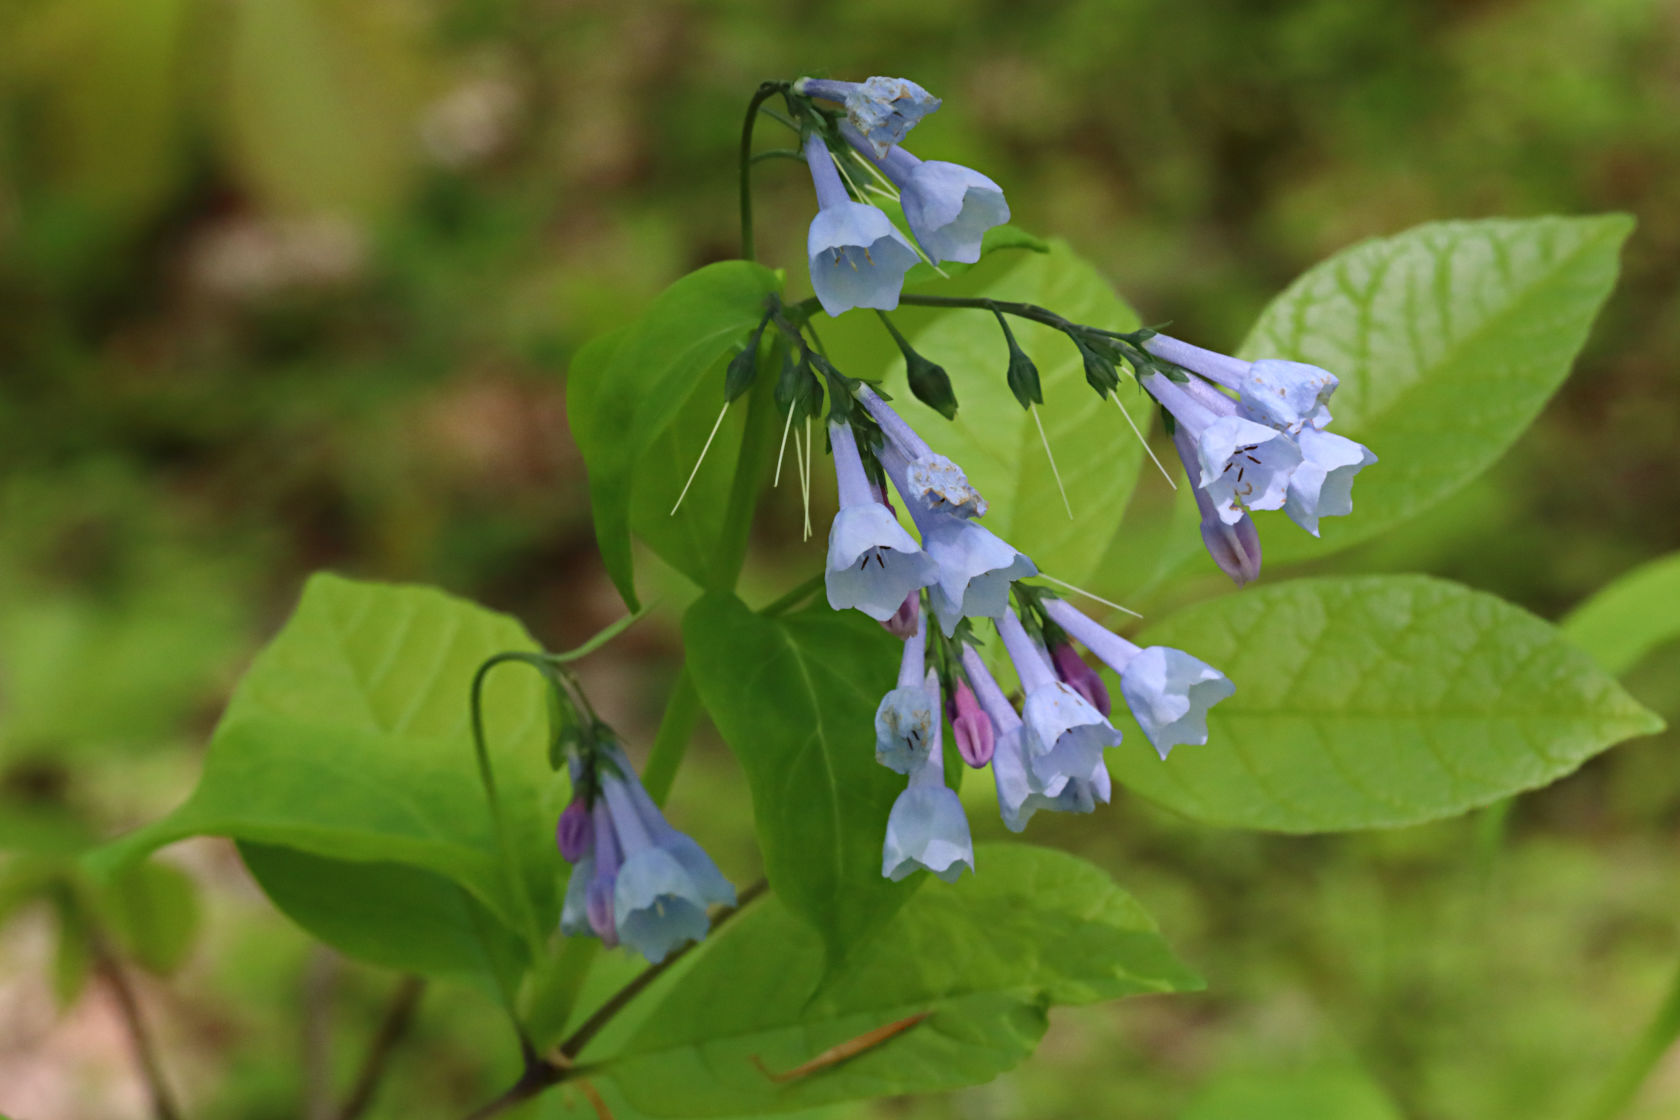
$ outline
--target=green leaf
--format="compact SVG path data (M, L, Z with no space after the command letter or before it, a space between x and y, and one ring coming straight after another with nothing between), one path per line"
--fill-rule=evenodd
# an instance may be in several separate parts
M1680 636L1680 552L1640 566L1607 585L1578 607L1561 624L1566 636L1587 651L1608 671L1619 676L1636 666L1645 656L1659 646Z
M1358 476L1353 515L1327 520L1318 542L1270 517L1262 527L1268 564L1318 557L1376 535L1437 503L1489 467L1528 427L1563 380L1617 277L1619 248L1634 226L1625 214L1592 217L1439 222L1353 247L1308 270L1265 310L1239 351L1246 358L1278 357L1311 362L1334 372L1342 382L1331 403L1335 431L1369 445L1381 461Z
M1306 579L1245 592L1191 607L1142 632L1138 644L1180 647L1224 671L1236 686L1236 694L1212 709L1208 745L1178 747L1165 763L1156 758L1134 726L1126 730L1127 744L1109 755L1113 776L1140 794L1207 823L1295 832L1401 826L1448 816L1554 781L1618 741L1659 730L1662 723L1547 623L1491 595L1422 576Z
M324 574L311 578L294 616L251 665L216 729L199 785L187 802L167 817L90 855L91 869L105 874L139 854L188 835L215 834L349 863L402 865L453 883L471 894L496 921L536 942L557 920L560 863L552 847L559 787L546 762L544 684L522 666L502 666L487 679L484 706L491 759L502 800L517 875L508 873L476 768L468 721L469 685L478 666L495 652L536 647L517 621L429 588L362 583ZM343 902L344 881L324 875L312 885L294 878L275 894L304 920ZM345 936L337 944L354 953L371 941L405 936L404 913L369 907L361 940ZM302 891L320 892L306 903L296 900Z
M148 860L125 868L98 891L97 903L100 917L125 955L147 970L162 975L172 974L184 964L192 948L199 928L201 915L196 886L187 873L168 865Z
M911 403L902 357L873 316L846 316L820 327L839 368L850 376L885 381L899 411L936 450L957 462L991 505L984 524L1035 560L1042 570L1075 584L1088 585L1111 543L1122 535L1121 520L1137 480L1143 451L1112 401L1101 401L1086 384L1079 350L1062 333L1026 320L1012 319L1012 330L1038 370L1044 405L1037 410L1074 514L1067 515L1034 416L1024 410L1009 385L1010 349L989 310L931 309L904 304L894 314L894 322L922 354L952 372L961 410L951 423ZM962 276L916 289L932 296L977 296L1042 304L1070 319L1120 330L1137 327L1138 319L1095 269L1058 240L1044 254L1005 253L985 258ZM1128 401L1127 407L1140 425L1148 425L1151 412Z
M630 537L633 524L669 562L704 584L711 558L707 545L715 545L732 466L741 437L738 416L719 433L704 468L676 518L669 513L723 403L724 367L734 348L762 319L767 298L781 288L776 273L747 261L726 261L704 267L669 286L637 321L580 349L568 373L568 420L587 467L598 544L608 571L626 602L636 608Z
M1369 1120L1402 1120L1401 1114L1367 1075L1357 1069L1329 1067L1296 1071L1271 1070L1224 1075L1199 1095L1178 1120Z
M787 906L820 931L833 963L903 904L922 877L894 884L881 876L885 820L905 781L874 761L873 718L880 699L895 683L898 644L877 625L855 612L835 613L825 606L774 620L755 614L734 596L713 593L696 601L683 620L685 651L700 696L717 729L739 759L751 791L756 829L770 883Z
M1089 1003L1133 994L1197 989L1201 981L1175 959L1144 910L1099 869L1064 853L1017 844L983 845L976 851L979 873L951 885L935 883L917 894L843 972L824 982L819 939L776 898L757 905L721 931L621 1050L601 1066L634 1107L655 1116L709 1116L791 1110L830 1102L982 1083L1016 1064L1036 1048L1052 1005ZM926 1013L928 1017L803 1077L775 1084L754 1062L784 1073L868 1032Z

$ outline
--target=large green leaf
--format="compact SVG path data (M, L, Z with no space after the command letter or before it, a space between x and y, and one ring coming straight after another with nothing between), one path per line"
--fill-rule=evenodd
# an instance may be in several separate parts
M893 883L882 878L882 847L887 816L905 780L874 761L873 718L879 700L895 682L897 643L874 623L853 612L835 613L825 606L776 620L754 614L736 597L713 593L695 602L684 619L685 649L698 691L715 725L740 761L751 789L756 829L769 880L787 907L819 929L833 962L898 909L914 890L915 880Z
M602 1060L602 1068L635 1107L654 1116L707 1116L786 1111L837 1101L982 1083L1029 1055L1045 1030L1049 1006L1093 1002L1132 994L1196 989L1201 981L1174 958L1146 913L1102 871L1070 855L1020 844L983 845L976 851L978 874L951 885L930 883L858 952L844 972L824 980L820 939L774 898L733 922L677 982L623 1049ZM929 1017L803 1077L776 1083L758 1068L787 1072L852 1039L923 1013Z
M1645 655L1666 642L1680 638L1680 552L1640 566L1601 589L1568 616L1562 625L1565 634L1597 659L1610 672L1619 675L1636 666Z
M559 861L553 849L556 782L545 761L543 684L527 669L509 665L491 674L485 690L486 723L517 875L508 873L474 761L468 718L469 686L477 666L495 652L536 647L518 622L429 588L361 583L330 575L312 577L296 612L243 678L214 734L199 786L176 812L88 857L96 870L107 870L146 850L194 834L214 834L317 856L325 863L400 864L468 891L495 920L533 940L554 925ZM363 907L364 930L336 942L350 952L412 935L408 922L427 899L418 897L406 908ZM338 907L347 881L327 874L310 881L294 874L273 894L283 907L306 891L314 896L293 906L304 926L320 927L310 914ZM442 893L432 878L416 875L431 895ZM259 875L275 862L258 860Z
M1110 544L1122 534L1121 521L1138 476L1142 448L1112 401L1100 401L1086 384L1078 351L1059 331L1012 317L1010 327L1038 368L1045 400L1038 413L1073 511L1069 518L1033 417L1022 409L1005 382L1009 350L990 312L971 309L931 309L904 305L891 316L919 352L949 372L960 408L951 423L913 399L905 380L905 361L874 317L854 313L822 327L824 338L849 376L884 380L895 405L936 450L957 462L991 505L984 524L1034 559L1043 571L1077 584L1091 579ZM920 293L945 296L975 296L1040 304L1071 320L1122 330L1138 326L1138 318L1095 269L1058 240L1043 253L999 252L952 280L918 287ZM1133 419L1146 430L1154 412L1122 384L1121 394Z
M1212 824L1302 832L1399 826L1447 816L1553 781L1618 741L1660 729L1661 722L1547 623L1491 595L1421 576L1298 580L1199 604L1144 630L1138 643L1177 646L1227 672L1237 691L1211 713L1209 744L1178 747L1165 763L1155 757L1134 727L1110 760L1114 777L1151 799Z
M749 261L729 261L710 265L686 276L667 288L637 321L581 349L568 372L568 421L587 466L598 545L609 573L625 601L636 606L630 539L633 519L664 558L702 584L708 583L729 478L741 438L740 419L727 419L700 474L676 517L669 514L723 402L721 361L735 349L764 315L767 297L780 289L778 275ZM652 519L662 513L670 526Z
M1618 250L1634 225L1627 215L1440 222L1350 248L1307 271L1265 310L1239 351L1247 358L1278 357L1312 362L1336 373L1342 382L1332 401L1334 430L1370 445L1381 461L1359 476L1352 516L1327 520L1317 542L1274 517L1261 519L1267 563L1317 557L1375 535L1430 507L1488 468L1526 429L1564 378L1618 274Z

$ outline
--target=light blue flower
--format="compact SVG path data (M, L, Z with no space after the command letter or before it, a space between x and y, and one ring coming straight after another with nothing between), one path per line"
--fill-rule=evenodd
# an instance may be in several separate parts
M941 732L938 680L925 668L925 625L919 613L917 630L904 643L897 685L884 696L878 707L875 719L876 747L876 761L899 773L912 774L925 758Z
M1021 717L1026 729L1024 741L1028 770L1047 796L1061 794L1069 780L1088 779L1101 763L1103 749L1120 744L1122 735L1079 693L1057 678L1046 658L1041 654L1012 610L1006 609L996 621L997 629L1020 679L1025 695Z
M1141 385L1170 412L1177 426L1185 429L1195 449L1197 470L1191 482L1205 492L1225 524L1235 524L1242 519L1244 508L1261 510L1281 508L1286 500L1289 478L1302 459L1300 448L1285 432L1234 415L1236 404L1207 384L1194 380L1182 386L1157 373L1142 377Z
M595 862L593 854L585 854L576 861L569 878L561 912L560 929L566 936L586 936L592 933L588 912L588 895L590 885L594 878Z
M1098 802L1107 803L1111 794L1111 782L1105 765L1100 759L1088 777L1064 780L1057 795L1048 795L1029 767L1024 740L1026 730L977 652L966 644L961 655L966 676L998 732L991 760L1001 817L1010 831L1021 832L1034 813L1040 810L1089 813Z
M593 848L594 868L585 892L585 910L590 930L607 946L614 947L620 942L614 907L616 881L623 862L623 851L610 813L605 803L598 802L591 810L595 836Z
M938 722L928 752L911 774L907 787L896 799L890 813L883 846L883 876L898 882L922 867L947 882L954 882L965 868L974 870L973 850L969 827L958 795L944 784L940 726Z
M837 610L855 608L878 621L892 620L909 595L933 581L937 566L899 522L889 507L880 502L863 466L850 425L832 422L829 427L840 505L830 530L825 581L829 605Z
M1267 358L1252 363L1193 345L1159 333L1145 341L1146 350L1237 393L1240 413L1246 418L1295 435L1308 426L1323 429L1331 420L1327 402L1338 385L1338 378L1322 368L1305 363Z
M879 156L856 129L842 125L842 133L853 146L873 158L884 173L900 190L900 203L911 231L928 257L935 261L978 262L985 232L1010 220L1010 211L1001 188L988 177L963 165L942 161L922 161L901 146Z
M808 236L808 261L813 288L826 313L834 317L857 306L890 311L897 307L905 272L919 260L914 249L881 209L849 199L827 148L819 135L813 133L806 138L804 151L818 195L819 211L810 224Z
M862 83L803 78L794 83L795 91L812 97L841 102L845 105L849 123L865 137L875 157L881 157L924 117L938 109L942 102L915 83L903 78L875 76Z
M1213 705L1234 694L1234 687L1224 674L1181 650L1159 646L1143 648L1112 632L1059 598L1046 597L1043 602L1046 614L1071 637L1082 644L1120 676L1120 690L1132 714L1163 760L1174 745L1201 745L1207 742L1206 714Z
M860 385L856 397L880 428L888 446L902 460L904 484L896 487L914 516L917 510L955 514L962 517L979 517L987 513L987 503L968 481L964 472L946 457L939 455L868 385Z
M1378 458L1363 445L1335 434L1309 427L1302 430L1296 438L1302 453L1302 463L1291 476L1284 508L1288 516L1299 526L1315 536L1319 535L1318 522L1320 517L1348 515L1352 510L1351 489L1356 474L1363 468L1376 462Z
M1262 554L1256 524L1246 512L1234 523L1225 523L1212 499L1202 487L1192 485L1191 490L1200 514L1200 530L1206 549L1217 565L1241 587L1258 577L1261 570ZM1173 436L1175 447L1193 483L1195 476L1196 449L1187 429L1179 426Z

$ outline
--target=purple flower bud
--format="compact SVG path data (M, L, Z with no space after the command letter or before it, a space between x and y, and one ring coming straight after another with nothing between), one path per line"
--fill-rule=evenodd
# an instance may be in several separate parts
M1060 643L1051 652L1052 662L1059 678L1082 696L1106 718L1111 714L1111 701L1106 688L1100 677L1079 655L1069 643Z
M589 812L581 798L575 798L565 809L559 819L557 829L557 841L560 853L565 860L575 865L590 850L592 839L592 827Z
M982 708L967 681L960 676L956 678L954 692L948 704L947 712L951 722L958 751L963 759L970 767L978 769L987 765L994 754L995 731L991 721Z
M909 639L919 630L919 611L920 595L919 590L909 593L894 615L880 624L889 632L900 639Z

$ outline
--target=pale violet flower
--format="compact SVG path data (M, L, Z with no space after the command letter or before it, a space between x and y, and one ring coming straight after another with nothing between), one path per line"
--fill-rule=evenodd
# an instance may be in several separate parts
M870 150L877 158L885 155L919 121L939 108L941 101L913 82L903 78L874 76L861 83L809 78L803 78L794 83L795 91L809 96L844 103L848 121L866 140Z
M934 160L923 161L900 146L881 156L872 152L866 140L854 129L843 125L842 132L850 144L874 158L884 174L898 187L903 213L915 238L931 261L978 262L985 232L1010 220L1010 211L1000 186L984 174L959 164Z
M1121 734L1075 690L1057 678L1011 609L1006 608L996 622L997 630L1020 679L1025 695L1022 714L1028 770L1048 796L1060 794L1069 780L1088 778L1102 761L1102 750L1121 743Z
M1030 770L1024 745L1025 727L976 651L966 644L961 655L965 674L996 731L991 763L1001 816L1007 828L1017 833L1023 830L1034 813L1040 810L1090 813L1098 802L1107 803L1111 794L1111 779L1100 757L1088 777L1064 780L1058 793L1050 795Z
M1246 418L1296 435L1306 427L1322 429L1332 420L1327 402L1339 383L1334 375L1319 367L1300 362L1272 359L1249 362L1205 349L1159 333L1145 341L1146 350L1237 393L1240 413Z
M996 617L1006 609L1010 582L1037 574L1033 562L1006 542L974 522L947 512L930 512L910 497L904 461L890 445L879 456L885 471L905 499L922 539L923 550L934 560L938 571L928 588L929 602L944 634L949 638L962 618Z
M926 869L948 883L957 880L964 867L973 872L974 860L969 826L957 793L945 785L939 725L937 721L928 752L911 772L906 790L897 797L890 811L883 848L883 876L895 881L903 879L918 869Z
M923 761L940 731L939 692L937 679L924 670L925 652L925 624L919 621L916 631L904 643L897 685L885 695L878 706L875 723L877 761L898 773L909 774Z
M1141 384L1172 416L1177 426L1185 428L1195 449L1197 470L1191 482L1206 492L1224 523L1233 525L1242 519L1244 508L1261 510L1282 508L1286 499L1289 477L1301 461L1301 450L1285 432L1234 415L1236 404L1204 383L1193 381L1185 387L1158 373L1142 377ZM1222 400L1233 414L1220 414Z
M840 505L830 530L825 581L829 605L837 610L854 608L880 622L891 620L911 595L934 580L936 565L898 521L891 509L880 501L864 469L850 425L832 422L829 427Z
M1240 587L1257 578L1261 571L1262 555L1257 528L1251 516L1246 512L1233 524L1223 520L1212 499L1202 487L1192 485L1191 489L1200 514L1200 530L1207 551L1221 569ZM1174 445L1192 481L1197 452L1186 428L1178 427L1174 434Z
M1315 536L1319 535L1318 522L1320 517L1348 515L1352 511L1351 493L1354 477L1361 469L1376 462L1378 458L1363 445L1335 434L1308 427L1296 437L1302 453L1302 462L1290 478L1284 511L1296 524Z
M947 458L934 453L929 445L868 385L860 385L856 397L882 431L889 449L895 451L904 463L904 484L897 487L914 517L917 510L951 513L964 517L982 517L987 511L987 503L968 481L963 471Z
M919 259L914 249L880 208L850 200L822 138L814 133L806 138L804 152L815 184L819 209L808 230L808 261L813 289L826 313L835 317L857 306L889 311L897 307L904 275Z
M1045 597L1042 604L1050 620L1083 645L1120 676L1120 690L1134 718L1163 760L1175 745L1202 745L1208 741L1207 712L1212 706L1234 694L1234 685L1219 671L1185 652L1168 647L1141 648L1107 629L1061 599Z

